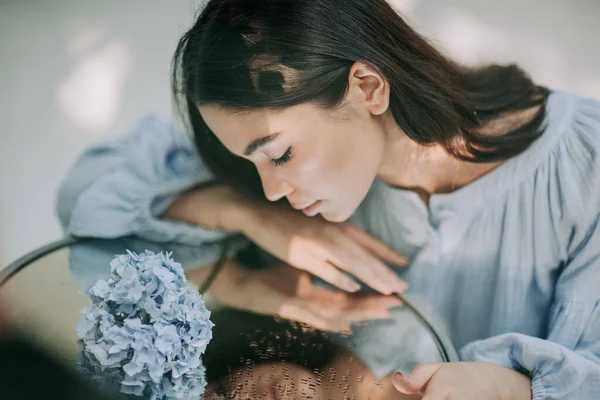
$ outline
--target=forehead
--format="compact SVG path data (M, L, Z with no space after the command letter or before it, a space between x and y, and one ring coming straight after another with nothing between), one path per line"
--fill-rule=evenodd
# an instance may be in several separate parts
M319 119L323 119L323 114L317 106L306 104L302 104L281 110L260 109L240 112L219 106L207 105L198 108L206 124L224 145L232 152L241 154L248 143L255 139L278 132L284 133L300 129L310 123L314 123Z
M239 112L223 107L211 105L200 106L199 110L204 120L209 127L215 134L220 135L229 131L236 131L240 128L251 129L264 129L268 127L271 116L269 111L260 109L258 110Z

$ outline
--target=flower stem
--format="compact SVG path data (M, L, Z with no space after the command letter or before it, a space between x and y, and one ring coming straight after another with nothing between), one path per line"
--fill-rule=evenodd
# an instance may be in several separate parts
M230 238L226 238L224 241L221 253L219 258L205 282L200 286L199 291L200 294L204 294L210 287L218 275L225 265L227 260L230 246Z

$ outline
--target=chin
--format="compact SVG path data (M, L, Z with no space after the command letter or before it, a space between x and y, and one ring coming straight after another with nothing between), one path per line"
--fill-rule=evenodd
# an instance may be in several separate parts
M348 214L349 213L335 212L325 212L321 213L321 215L326 221L334 223L341 223L346 221L351 217L352 213Z

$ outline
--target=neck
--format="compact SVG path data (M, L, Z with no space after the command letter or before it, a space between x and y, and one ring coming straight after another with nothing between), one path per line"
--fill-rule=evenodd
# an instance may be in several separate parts
M425 200L434 194L443 193L449 193L469 184L500 164L499 162L493 163L474 163L460 160L451 155L439 143L426 146L418 144L409 138L397 125L391 116L392 121L388 121L386 125L386 145L378 173L378 177L391 186L417 191Z

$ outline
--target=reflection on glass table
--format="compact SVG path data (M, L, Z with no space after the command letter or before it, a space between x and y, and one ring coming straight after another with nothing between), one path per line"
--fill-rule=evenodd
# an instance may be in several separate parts
M238 399L261 398L277 400L290 399L406 399L421 397L400 395L391 385L391 374L396 371L408 372L417 364L424 363L456 361L456 353L440 327L431 325L431 319L424 317L418 307L418 294L405 295L404 299L392 298L384 301L387 313L357 313L360 317L350 321L350 332L337 332L333 324L330 329L317 329L308 325L268 315L268 306L262 314L232 308L237 304L228 304L228 295L239 298L239 290L232 284L218 286L219 276L228 270L226 264L204 297L214 323L213 336L202 359L208 383L205 399L233 398ZM114 256L130 250L137 253L145 251L173 251L173 259L182 262L189 283L197 288L205 284L212 270L208 268L198 268L203 257L192 249L162 244L150 245L138 242L134 237L109 240L66 240L26 256L3 271L0 293L9 303L9 311L15 322L74 369L79 350L75 328L81 317L80 311L92 303L84 291L100 279L107 279L110 274L110 263ZM250 276L260 276L269 263L254 248L241 253L240 263L247 266ZM371 306L377 297L367 294L368 301L339 302L348 308L332 316L349 315L354 311L351 307L357 304ZM269 286L265 285L261 293L254 292L247 302L269 304ZM112 382L106 382L105 389L112 390ZM313 285L318 294L319 283ZM338 303L329 301L329 307Z

